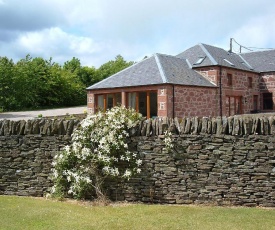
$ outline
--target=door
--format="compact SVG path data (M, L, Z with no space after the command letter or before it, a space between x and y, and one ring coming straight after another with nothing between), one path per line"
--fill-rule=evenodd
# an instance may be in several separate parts
M226 99L226 114L227 116L231 116L239 114L240 114L244 113L242 111L242 97L240 96L227 96Z

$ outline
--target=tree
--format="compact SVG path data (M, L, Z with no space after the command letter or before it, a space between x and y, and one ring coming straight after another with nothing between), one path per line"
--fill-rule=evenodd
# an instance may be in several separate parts
M61 76L63 83L62 87L62 91L64 98L63 105L67 106L71 106L80 105L86 104L86 99L87 101L85 86L79 79L78 76L73 73L64 70L61 72Z
M125 61L123 57L121 55L117 55L115 59L116 60L112 60L100 66L98 70L98 79L101 80L105 79L105 78L110 76L130 66L134 64L134 62L129 62Z
M15 66L15 75L17 88L16 95L17 103L16 107L19 109L26 108L32 108L37 107L36 99L37 95L36 94L37 90L36 85L37 87L37 84L35 76L33 72L33 67L31 66L32 58L28 54L25 58L18 61Z
M68 61L65 62L63 68L66 70L70 71L72 73L76 73L77 75L80 71L81 67L81 63L79 59L74 57L73 56L72 60Z
M87 87L96 83L99 82L99 77L98 79L97 71L95 67L89 67L85 66L81 68L80 75L79 77L82 83Z
M9 60L7 57L0 57L0 111L8 110L11 109L15 101L14 92L14 64L12 60L13 59Z
M81 63L79 59L74 57L69 61L65 62L63 67L56 63L52 62L52 58L46 60L40 57L32 58L29 54L26 57L21 59L16 63L6 57L0 57L0 111L28 109L57 106L65 106L82 105L86 103L86 88L91 85L133 64L133 62L127 62L119 54L114 61L110 61L104 64L98 69L94 67L81 66Z

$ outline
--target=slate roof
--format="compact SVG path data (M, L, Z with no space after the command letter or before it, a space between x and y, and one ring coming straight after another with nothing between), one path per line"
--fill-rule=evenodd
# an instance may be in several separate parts
M275 49L271 50L263 51L251 52L238 54L229 52L221 48L209 45L203 44L198 44L177 55L176 57L186 59L189 61L193 68L200 67L219 65L238 69L247 71L260 72L268 72L275 71ZM200 64L196 64L199 58L204 58Z
M201 43L188 49L185 51L175 56L160 54L156 54L133 65L87 88L88 90L97 89L117 88L139 86L166 84L174 84L196 86L215 87L215 85L202 76L202 75L195 71L196 67L219 66L219 65L232 68L259 73L262 72L275 72L275 49L266 51L254 52L237 54L229 52L221 48Z
M183 59L187 59L189 61L193 68L200 67L218 65L239 69L249 71L253 71L253 67L248 64L242 57L237 54L228 52L221 48L216 47L204 44L199 44L193 47L192 47L181 53L176 56ZM200 59L198 58L204 58L202 62L198 64L195 63Z
M206 79L200 74L191 68L186 60L178 58L173 56L161 54L154 54L154 55L135 64L105 79L87 88L89 90L97 89L116 88L124 87L143 86L149 85L168 84L174 84L194 86L217 87Z
M275 71L275 49L270 50L265 51L251 52L239 54L252 66L253 66L254 70L258 72L270 72Z

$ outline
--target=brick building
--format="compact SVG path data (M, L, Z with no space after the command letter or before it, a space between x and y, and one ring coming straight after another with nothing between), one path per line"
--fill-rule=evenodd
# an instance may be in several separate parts
M275 50L237 54L226 51L220 48L204 44L199 44L175 56L160 54L156 54L137 63L87 88L88 105L89 113L93 114L99 109L105 110L116 105L121 105L134 108L148 118L155 117L212 116L228 116L245 113L266 112L270 112L274 111L275 87Z

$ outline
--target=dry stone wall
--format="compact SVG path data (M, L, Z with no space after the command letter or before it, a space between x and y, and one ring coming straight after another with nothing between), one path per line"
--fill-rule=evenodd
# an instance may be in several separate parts
M79 123L79 121L69 120L70 121L60 120L43 120L15 121L4 120L0 121L0 194L34 196L43 196L49 189L53 185L50 176L52 159L56 153L66 145L70 144L71 138L70 136L74 129Z
M136 151L144 160L142 173L137 177L123 183L110 181L107 185L109 195L115 200L139 201L156 203L195 204L207 203L223 205L266 206L275 207L275 127L273 115L267 116L238 116L226 118L201 118L195 117L178 119L144 120L140 126L130 130L132 137L128 140L131 151ZM80 123L76 120L45 120L16 121L0 120L0 194L43 196L53 184L50 178L51 164L54 155L63 147L71 142L71 133ZM173 133L174 150L168 151L164 149L164 133L167 129Z

